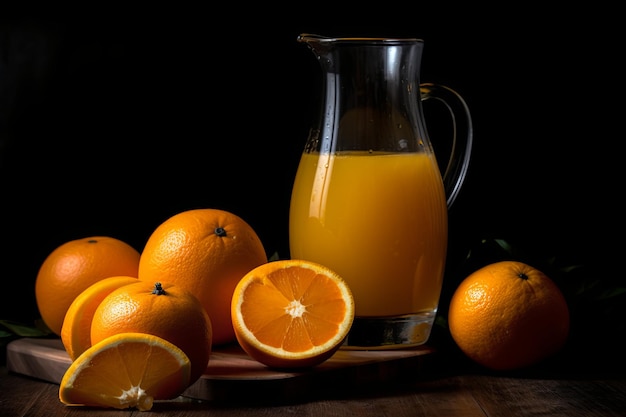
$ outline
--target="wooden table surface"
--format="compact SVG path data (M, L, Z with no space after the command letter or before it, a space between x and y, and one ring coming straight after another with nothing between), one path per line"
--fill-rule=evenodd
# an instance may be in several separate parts
M609 367L600 370L589 367L572 366L580 362L575 359L563 365L536 368L523 371L500 373L492 372L473 366L460 366L456 363L450 363L447 356L436 357L413 375L385 382L370 381L353 388L344 384L325 384L304 389L300 386L297 393L286 390L274 391L271 384L252 384L220 400L201 401L184 398L174 401L155 403L151 411L141 412L134 410L111 410L82 407L69 407L59 402L58 385L8 371L6 367L0 368L0 417L22 416L36 417L69 416L112 417L156 414L171 417L210 416L343 416L509 416L626 416L626 378L621 372Z

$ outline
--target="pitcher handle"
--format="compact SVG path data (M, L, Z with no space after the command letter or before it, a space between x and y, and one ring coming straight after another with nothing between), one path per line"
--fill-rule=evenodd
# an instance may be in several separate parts
M473 139L473 131L472 120L469 108L463 98L457 92L450 88L445 86L431 83L422 83L420 86L421 97L423 101L430 99L434 99L443 103L449 111L452 118L453 128L453 132L452 145L448 161L442 176L447 198L447 206L450 208L458 195L465 179L469 164L472 149Z

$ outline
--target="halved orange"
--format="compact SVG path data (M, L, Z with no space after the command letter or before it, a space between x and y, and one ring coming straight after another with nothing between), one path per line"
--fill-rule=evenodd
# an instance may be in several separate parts
M79 405L121 409L136 408L142 411L151 410L154 400L166 400L175 398L182 394L190 382L190 361L183 351L171 343L157 336L141 333L119 333L95 344L78 357L66 371L60 383L59 396L62 403L69 405Z
M354 318L354 300L350 289L343 279L336 273L323 265L303 260L280 260L267 263L254 268L241 279L234 291L231 306L231 317L237 339L242 348L253 358L269 367L282 368L310 367L322 363L333 355L346 337Z
M125 285L138 282L138 278L126 276L116 276L103 279L91 285L76 297L68 309L65 316L61 330L61 338L64 346L72 361L73 361L81 354L91 346L91 325L95 310L105 297L114 290Z

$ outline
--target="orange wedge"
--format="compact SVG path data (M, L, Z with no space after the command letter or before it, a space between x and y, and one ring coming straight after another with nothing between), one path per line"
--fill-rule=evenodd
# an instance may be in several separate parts
M319 264L302 260L279 260L260 265L249 272L241 279L234 291L231 306L231 316L237 339L242 348L253 358L269 367L280 368L295 368L316 366L331 357L341 345L351 326L354 318L354 301L350 289L340 276L328 268Z
M151 410L154 400L164 400L176 398L189 386L190 376L190 361L183 351L171 343L159 337L142 333L119 333L95 344L78 357L68 368L61 381L59 391L59 397L62 403L69 405L80 405L119 409L136 408L142 411Z
M91 346L91 324L95 311L104 298L114 290L125 285L138 282L138 278L126 276L116 276L102 279L91 285L77 296L70 305L66 313L61 330L61 338L65 349L73 361L81 354Z

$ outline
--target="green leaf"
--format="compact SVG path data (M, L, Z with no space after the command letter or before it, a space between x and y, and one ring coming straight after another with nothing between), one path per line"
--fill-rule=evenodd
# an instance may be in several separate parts
M595 300L600 301L606 300L609 299L626 294L626 288L622 287L617 287L615 288L610 288L603 291L595 297Z
M0 320L0 325L6 328L11 334L22 337L41 337L50 335L50 332L44 329L42 329L36 326L28 326L23 324L8 320Z
M274 252L270 258L269 257L268 262L270 262L274 261L279 260L279 257L278 252Z
M496 244L500 246L503 250L509 254L513 254L513 247L506 241L502 239L493 239Z

